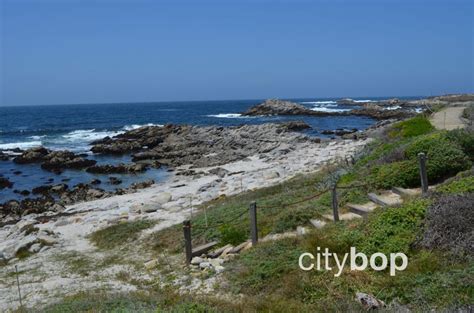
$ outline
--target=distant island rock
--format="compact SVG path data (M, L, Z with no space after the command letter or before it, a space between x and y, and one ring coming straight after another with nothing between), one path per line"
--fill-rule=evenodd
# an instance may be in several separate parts
M293 102L276 99L267 99L262 103L252 107L248 110L241 114L247 116L275 115L331 115L326 112L318 112L310 109L302 105Z
M365 103L357 103L357 105L361 105L363 108L340 112L328 112L316 111L297 103L276 99L268 99L262 103L254 106L241 114L245 116L257 116L280 115L291 115L314 116L339 116L356 115L372 117L372 118L380 120L385 119L397 119L409 117L415 114L412 110L405 110L401 108L396 109L386 110L383 108L384 103L375 102ZM342 99L341 101L346 104L355 104L354 100L350 99Z

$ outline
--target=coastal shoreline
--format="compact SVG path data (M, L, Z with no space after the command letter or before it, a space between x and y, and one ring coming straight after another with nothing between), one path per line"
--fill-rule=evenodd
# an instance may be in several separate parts
M16 294L10 283L3 279L9 275L12 264L18 265L20 269L30 273L27 281L22 281L22 287L29 295L26 301L28 306L40 306L53 302L60 297L87 289L107 286L113 291L134 291L134 286L117 281L112 274L124 269L124 266L116 265L111 269L94 273L100 279L63 273L64 261L57 255L68 254L77 254L100 259L104 255L88 241L88 235L97 230L126 221L149 220L156 221L156 225L145 231L142 236L177 224L192 217L193 211L201 204L214 199L233 195L250 190L272 186L287 180L299 174L307 174L316 172L326 165L341 160L360 151L371 139L364 140L337 140L318 143L311 141L297 143L294 148L287 151L277 150L251 156L245 159L218 166L192 169L202 174L197 177L174 174L164 181L134 193L114 196L67 206L65 212L69 215L51 219L43 223L38 222L38 215L33 214L24 217L15 225L8 225L0 229L1 250L8 250L8 246L26 244L34 235L23 236L21 230L27 225L37 227L39 234L48 233L53 243L45 248L23 260L11 259L6 266L0 267L0 276L5 283L0 284L2 311L16 307ZM150 252L142 251L141 255L134 255L135 261L144 262L148 259ZM178 167L176 171L189 169L189 165ZM149 275L145 272L136 275Z

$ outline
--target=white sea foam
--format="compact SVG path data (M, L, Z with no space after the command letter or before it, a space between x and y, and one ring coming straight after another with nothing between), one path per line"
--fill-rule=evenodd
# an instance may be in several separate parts
M387 110L396 110L401 108L401 106L391 106L389 107L385 107L382 109Z
M29 142L22 142L8 143L0 144L0 150L15 149L13 148L28 149L34 147L41 146L43 142L39 141L31 141Z
M29 139L38 140L39 140L46 137L46 135L36 136L37 135L28 137Z
M336 101L308 101L306 102L300 102L303 104L327 104L325 105L333 104L334 106L336 105Z
M127 125L123 127L123 130L128 131L140 128L140 127L149 126L155 126L162 127L165 125L149 123L148 124L140 125L139 124Z
M314 111L325 112L343 112L352 110L350 109L336 109L324 107L315 107L310 109Z
M384 101L382 100L373 100L367 99L369 100L354 100L354 102L359 103L375 102Z
M67 142L85 142L83 141L90 142L96 140L101 139L108 136L114 136L124 132L122 131L95 131L95 129L92 129L88 130L76 130L68 133L62 136Z
M238 118L242 117L242 114L234 113L220 113L222 114L211 115L207 115L208 117L225 118Z

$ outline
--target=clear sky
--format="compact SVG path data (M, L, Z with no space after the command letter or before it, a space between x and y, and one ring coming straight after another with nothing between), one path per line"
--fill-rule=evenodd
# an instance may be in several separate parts
M206 1L82 0L1 0L1 50L0 105L12 105L186 100L327 97L428 95L474 91L473 45L474 37L474 1L451 0L441 1L406 0L350 1L289 1Z

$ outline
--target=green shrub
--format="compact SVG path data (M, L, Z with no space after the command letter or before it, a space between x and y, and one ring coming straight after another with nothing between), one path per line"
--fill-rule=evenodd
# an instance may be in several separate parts
M221 243L224 245L228 244L237 245L247 240L247 235L245 230L237 228L233 226L229 225L225 225L220 227Z
M426 165L427 169L428 180L430 184L435 183L454 175L463 170L470 168L471 163L469 159L457 143L447 140L445 133L435 133L418 137L405 147L405 154L406 160L374 166L371 171L368 180L374 187L387 189L395 186L404 187L415 187L420 185L419 172L419 167L417 157L420 152L424 152L428 158Z
M416 116L416 117L397 123L393 126L391 131L389 132L389 136L393 138L397 137L406 138L413 137L425 134L430 132L435 129L431 124L427 118L421 115Z
M373 167L371 175L367 179L369 183L376 188L389 189L395 186L404 188L413 187L420 185L419 170L416 160L406 160L404 161L396 162L377 166Z
M474 176L467 176L469 177L464 177L453 181L438 187L436 191L443 193L463 193L474 192Z
M423 152L423 153L427 154L433 147L438 146L453 145L446 138L442 132L438 132L436 133L430 134L418 137L409 143L405 149L405 154L406 158L411 159L416 159L419 153Z
M372 254L376 252L381 252L385 254L399 252L408 253L410 249L410 245L414 242L421 228L421 224L425 216L426 208L429 204L427 200L418 200L409 202L398 208L394 207L376 212L369 217L365 230L366 239L360 245L359 249L367 254Z
M446 133L446 138L450 141L458 144L462 149L466 155L470 157L471 160L474 160L474 131L471 131L463 129L456 129L450 131Z
M309 219L314 218L315 214L316 214L313 210L309 210L303 207L293 209L289 208L285 209L282 213L278 215L276 222L273 227L272 232L277 233L284 232L290 230L294 230L297 226L302 225L307 223Z

